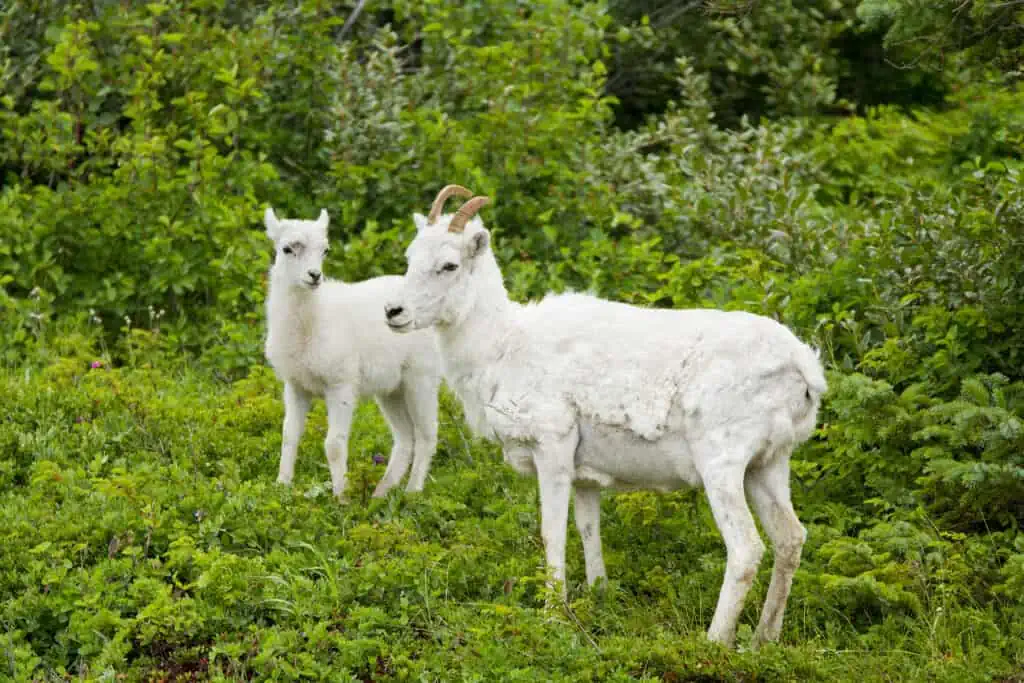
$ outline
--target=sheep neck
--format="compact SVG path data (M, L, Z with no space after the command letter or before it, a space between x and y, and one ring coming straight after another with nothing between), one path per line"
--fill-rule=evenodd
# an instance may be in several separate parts
M269 292L267 303L269 326L300 332L300 338L306 338L308 332L314 327L316 316L316 298L319 291L297 286L287 280L283 274L278 274L271 268Z
M492 253L481 256L480 270L475 278L476 296L473 305L459 321L438 328L440 346L447 370L455 377L465 377L478 375L482 367L494 365L506 355L505 351L515 336L516 312L520 305L510 300L504 285L501 273Z

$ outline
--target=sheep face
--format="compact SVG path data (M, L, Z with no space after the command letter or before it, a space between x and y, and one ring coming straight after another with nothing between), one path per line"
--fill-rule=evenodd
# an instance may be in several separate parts
M478 218L471 219L463 232L453 233L448 230L452 215L441 216L431 225L426 217L415 213L414 218L418 232L406 252L408 266L398 297L385 303L385 313L388 325L393 331L402 333L433 326L449 326L461 322L474 306L478 289L475 284L480 258L489 248L489 233Z
M322 264L328 249L328 232L329 217L326 210L322 210L317 220L300 220L278 219L272 208L267 208L264 218L267 234L274 244L276 253L272 273L275 279L279 278L293 287L314 290L323 282Z

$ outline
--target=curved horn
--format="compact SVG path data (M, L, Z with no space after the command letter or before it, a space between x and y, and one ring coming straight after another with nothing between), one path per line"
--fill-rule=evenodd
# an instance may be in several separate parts
M462 197L468 198L473 196L472 192L466 188L459 185L451 184L446 186L439 192L432 205L427 220L428 224L433 224L441 214L445 203L447 199L454 195L458 195Z
M451 220L448 229L449 232L458 233L462 233L468 220L474 216L482 207L490 203L490 198L485 196L475 196L461 206Z

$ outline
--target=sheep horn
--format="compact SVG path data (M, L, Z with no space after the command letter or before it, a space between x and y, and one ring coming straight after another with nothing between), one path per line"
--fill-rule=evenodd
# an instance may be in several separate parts
M481 208L490 202L490 198L485 196L475 196L461 206L451 220L448 229L449 232L456 233L462 233L468 220L474 216Z
M454 195L458 195L467 198L472 197L473 193L468 189L456 184L451 184L446 186L439 192L432 205L427 220L428 224L434 224L440 215L448 198Z

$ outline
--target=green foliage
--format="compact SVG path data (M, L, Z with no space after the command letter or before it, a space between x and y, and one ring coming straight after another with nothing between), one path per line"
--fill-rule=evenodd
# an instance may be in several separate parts
M938 69L948 68L948 62L960 63L961 68L987 71L993 70L1017 81L1022 74L1019 69L1024 30L1024 10L1019 2L992 0L926 2L921 0L864 0L857 6L857 14L868 27L885 29L885 47L893 48L905 63L919 64Z
M736 125L744 115L756 120L764 116L806 115L830 108L835 104L840 62L831 44L848 27L850 4L834 0L809 3L666 2L658 0L613 0L609 8L620 24L610 40L615 59L607 88L621 101L618 112L621 123L637 125L647 113L660 113L676 95L673 88L674 62L681 57L692 60L700 71L708 74L716 114L727 125Z
M704 14L685 3L581 2L366 3L364 9L324 2L63 3L21 0L0 7L0 398L0 625L0 678L242 679L689 680L1012 680L1020 675L1024 617L1024 314L1023 95L985 80L1013 50L994 35L966 46L946 72L882 67L908 36L969 10L978 22L1007 10L990 2L916 9L920 3L712 3ZM820 348L831 380L815 436L794 457L794 499L810 534L786 622L784 646L730 654L702 640L724 570L724 551L699 493L607 495L604 526L611 582L604 594L584 589L578 539L570 545L570 610L546 611L534 483L512 476L494 446L470 438L455 399L443 393L440 454L426 495L368 498L382 470L370 457L391 447L387 428L370 404L358 412L351 451L353 504L342 509L331 500L323 456L324 414L313 411L294 490L272 485L280 441L280 387L262 361L264 277L270 255L259 218L268 203L290 217L330 210L335 241L327 272L350 280L401 271L411 220L447 182L459 182L495 198L485 217L514 299L575 288L642 305L743 309L775 317ZM766 587L767 562L744 612L740 643L747 644Z
M647 115L661 114L669 103L682 95L676 87L674 63L681 58L690 60L709 77L713 107L719 121L733 128L743 120L824 114L841 114L879 104L913 105L939 104L954 78L909 61L893 36L897 31L889 14L882 18L867 9L874 3L849 0L816 0L812 2L756 2L748 0L700 0L680 3L669 0L611 0L608 4L615 21L606 40L613 55L607 88L618 100L616 115L619 125L632 128L641 124Z
M1019 666L1018 621L1021 548L1010 548L1007 537L938 533L914 514L890 521L856 519L857 508L798 488L798 503L811 529L808 553L797 578L785 639L790 647L731 654L702 640L725 562L704 500L691 492L622 494L605 499L606 553L613 580L603 594L584 589L578 539L570 546L571 606L566 612L545 610L535 485L505 468L495 447L466 437L454 398L443 394L440 447L428 492L376 500L368 497L383 470L370 456L388 450L388 429L374 407L364 404L357 413L350 461L354 503L342 508L333 501L320 444L327 425L323 407L313 409L294 488L273 484L282 415L278 384L263 367L230 385L175 363L93 367L96 351L80 339L54 340L54 346L77 351L44 369L0 376L0 399L13 408L0 426L4 454L0 500L0 582L5 676L27 681L49 673L94 679L117 674L131 679L186 676L234 680L255 675L284 679L548 678L566 680L661 678L828 680L912 675L922 667L943 680L981 680ZM764 566L750 602L763 600L769 569ZM758 604L747 610L742 638L748 638ZM809 486L813 477L802 474L797 487Z

